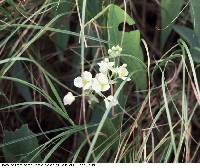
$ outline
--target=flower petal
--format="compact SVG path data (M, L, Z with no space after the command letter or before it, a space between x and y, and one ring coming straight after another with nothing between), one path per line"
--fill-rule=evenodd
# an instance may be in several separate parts
M84 71L81 76L82 76L83 80L90 81L92 80L92 74L90 72L86 71Z
M101 91L105 92L103 91L106 91L110 89L110 85L108 84L104 84L103 86L102 84Z
M108 78L105 74L101 73L97 73L99 74L96 74L95 78L102 84L108 84L109 82Z
M74 86L79 87L77 88L82 88L83 86L83 81L81 77L78 77L74 79Z
M118 101L111 95L106 98L104 100L106 108L108 109L110 105L112 107L117 105L118 103Z
M98 93L101 92L101 86L99 82L95 77L92 82L92 89L96 92Z
M71 92L68 92L67 95L64 96L63 101L64 105L71 105L75 100L75 98Z

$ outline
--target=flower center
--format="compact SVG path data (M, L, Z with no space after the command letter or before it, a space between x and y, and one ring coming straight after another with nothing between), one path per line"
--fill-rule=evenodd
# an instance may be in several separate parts
M84 79L83 79L82 83L83 81L83 86L85 86L90 82Z
M121 77L126 76L126 72L125 69L121 69L120 76L123 76Z

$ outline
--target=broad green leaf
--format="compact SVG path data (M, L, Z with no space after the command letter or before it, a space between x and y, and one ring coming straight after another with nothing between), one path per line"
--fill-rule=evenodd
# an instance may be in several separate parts
M200 46L198 47L194 47L190 48L190 51L193 59L196 63L200 63Z
M176 25L173 27L176 32L188 43L190 47L190 51L193 59L194 61L199 63L200 61L200 47L199 43L198 38L193 30L189 28L182 26Z
M116 129L111 119L112 115L110 114L105 121L104 125L103 126L101 132L105 135L99 137L96 143L95 148L98 148L95 151L95 155L97 155L103 150L105 146L108 142L103 145L101 144L104 143L107 139L111 138L112 139L116 138L117 135L112 135L115 134L117 130ZM91 114L91 118L90 120L91 124L96 124L100 123L102 117L105 111L105 104L103 103L99 104L95 104L93 112ZM117 148L117 143L113 144L111 148ZM90 130L90 134L91 133L97 129L95 128L94 128Z
M64 52L66 49L69 38L69 35L60 33L55 33L53 37L53 40L56 45L60 60L62 60L64 57ZM52 17L56 17L57 15L62 14L68 12L70 12L72 8L72 0L64 0L66 1L60 0L51 0L52 2L56 2L58 3L57 6L52 9ZM69 30L69 21L68 16L70 16L66 14L58 19L57 20L54 25L54 28L62 30Z
M161 0L161 27L163 30L161 32L161 48L163 49L164 46L166 41L172 30L173 22L173 21L179 14L181 10L181 8L184 2L184 0Z
M24 71L24 68L21 62L16 62L13 67L12 71L11 72L13 77L26 81L28 81L26 75ZM28 101L32 101L32 98L31 93L28 87L26 86L20 85L19 83L15 83L16 86L18 91L24 99L24 100Z
M200 43L200 11L199 13L200 7L200 1L198 0L190 0L191 9L191 13L193 20L194 30L198 38L198 39Z
M6 162L28 162L32 157L36 152L37 154L37 148L39 147L37 138L35 137L28 139L15 142L17 143L12 143L3 147L3 151ZM20 128L15 131L5 131L4 137L3 140L4 144L7 143L12 142L17 139L26 137L35 135L34 134L30 129L29 130L27 123ZM41 159L40 155L34 159L34 162L41 162Z
M198 46L199 44L198 39L194 31L191 29L184 26L175 25L174 27L173 25L174 30L188 43L191 47Z
M102 117L105 111L105 104L103 103L99 104L95 104L93 112L91 114L91 118L90 120L91 124L98 124L101 120ZM106 120L106 121L102 129L102 131L108 135L112 135L114 131L115 132L116 131L114 126L111 121L111 114ZM95 131L95 128L94 129Z
M107 26L108 24L108 37L110 42L114 45L120 45L122 40L123 40L121 48L122 47L123 49L122 54L126 54L125 55L120 57L122 62L127 64L128 69L130 73L134 73L134 75L130 78L136 83L136 87L139 89L145 89L147 84L147 80L146 71L143 64L143 55L140 44L140 34L139 30L132 31L126 32L119 31L118 28L121 23L124 23L124 21L130 25L131 25L135 24L134 20L119 7L115 5L111 5L110 9L109 7Z
M101 0L94 0L96 1L92 0L87 0L87 5L86 10L87 8L86 15L86 20L90 20L91 19L99 13L101 9L101 2L102 4Z

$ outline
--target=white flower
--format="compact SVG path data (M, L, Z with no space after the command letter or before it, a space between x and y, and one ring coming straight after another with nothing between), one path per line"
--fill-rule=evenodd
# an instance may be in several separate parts
M112 48L108 50L108 54L112 57L116 57L120 56L121 52L122 52L122 48L118 45L117 46L113 46Z
M90 72L86 71L84 71L81 76L78 77L74 79L74 85L79 88L83 88L85 90L90 89L92 82L92 74Z
M109 62L109 60L110 59L106 58L104 60L99 63L97 63L99 66L100 67L99 70L101 73L106 74L108 73L108 69L109 70L113 71L114 62Z
M110 107L116 106L118 103L118 101L111 95L106 98L104 100L106 108L107 109Z
M75 100L75 98L71 92L68 92L67 95L64 96L63 101L64 105L71 105Z
M126 80L128 81L132 80L128 77L127 77L129 73L126 67L127 67L127 64L123 64L123 65L117 68L116 67L116 72L118 75L118 77L124 80L128 79Z
M98 73L98 75L97 73L94 79L93 77L92 85L92 89L98 93L103 92L109 90L110 86L109 84L109 80L107 76L106 75L102 73Z
M110 55L112 53L112 49L108 49L108 54Z

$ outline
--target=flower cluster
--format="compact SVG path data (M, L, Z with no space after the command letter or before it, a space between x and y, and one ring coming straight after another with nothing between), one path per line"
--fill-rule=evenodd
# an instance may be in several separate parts
M117 105L118 101L113 97L113 95L108 96L108 97L104 96L103 92L105 92L109 90L114 83L116 83L116 80L119 79L130 81L130 79L128 76L129 73L127 69L127 65L125 64L122 65L118 67L115 67L115 63L114 62L110 62L109 58L105 58L105 59L98 63L97 64L99 67L99 73L98 73L93 77L91 73L87 71L85 71L79 76L74 79L74 86L78 88L82 88L84 91L85 96L89 96L89 102L90 104L92 100L94 100L98 103L98 99L95 97L95 93L96 94L104 98L104 100L106 108L112 107ZM109 56L115 57L119 56L122 50L122 48L121 48L117 45L118 46L113 46L111 50L110 48L108 51ZM64 96L63 102L64 100L64 105L69 105L75 101L75 96L70 92L69 91L65 97Z
M117 45L118 46L113 46L112 48L108 50L108 53L110 57L116 57L120 56L121 52L122 52L122 48Z

